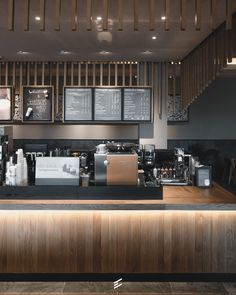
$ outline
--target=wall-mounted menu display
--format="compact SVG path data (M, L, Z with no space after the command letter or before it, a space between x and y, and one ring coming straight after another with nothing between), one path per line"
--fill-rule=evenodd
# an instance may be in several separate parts
M95 88L94 99L94 119L97 121L121 121L122 117L122 101L121 88Z
M12 119L12 105L13 91L13 87L7 86L1 86L0 89L0 121L11 121Z
M53 87L51 86L23 86L22 95L23 93L23 121L26 122L43 122L47 123L53 121Z
M123 113L123 119L126 121L151 121L151 112L152 106L151 108L152 103L151 94L151 88L124 88L124 92Z
M85 121L92 120L92 88L70 87L64 87L64 116L64 121Z

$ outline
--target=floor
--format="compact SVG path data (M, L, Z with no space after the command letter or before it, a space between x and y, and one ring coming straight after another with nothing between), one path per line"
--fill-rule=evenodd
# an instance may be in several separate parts
M113 282L0 282L0 294L11 295L17 295L22 294L27 295L31 294L35 295L44 294L58 295L56 294L70 295L81 294L85 295L104 294L114 294L131 295L138 294L143 295L147 294L186 295L236 295L236 283L205 283L165 282L123 282L123 285L120 287L118 292L113 290Z

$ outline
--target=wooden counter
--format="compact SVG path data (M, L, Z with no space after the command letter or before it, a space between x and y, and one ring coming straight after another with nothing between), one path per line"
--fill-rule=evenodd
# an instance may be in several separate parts
M210 188L199 188L192 186L163 186L163 200L145 198L136 200L123 199L119 200L86 200L58 199L55 195L54 199L47 200L45 199L38 199L31 196L27 196L21 199L0 199L0 210L43 210L41 209L50 210L236 210L236 196L223 188L216 183Z
M0 200L0 274L23 274L27 273L36 274L44 273L85 274L119 273L127 274L131 273L142 274L169 274L236 273L236 210L236 197L215 184L212 189L201 189L193 187L164 187L164 200L122 201L75 201L52 200L48 201L36 200ZM101 206L108 210L98 210L97 206ZM173 208L170 210L158 210L162 208L166 209ZM127 205L126 210L120 209ZM9 211L7 206L13 206ZM182 206L180 211L176 206ZM145 210L147 205L149 210Z

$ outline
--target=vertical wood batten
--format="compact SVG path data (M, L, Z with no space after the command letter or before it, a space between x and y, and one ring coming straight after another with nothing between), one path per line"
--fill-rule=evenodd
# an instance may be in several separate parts
M103 64L101 61L100 66L100 86L104 85L103 84Z
M201 22L202 6L202 0L195 0L195 29L199 31L201 28Z
M30 85L30 72L31 68L30 70L31 66L30 68L30 62L27 62L26 64L27 78L27 83L26 81L27 85Z
M15 88L16 86L16 62L13 62L12 67L12 83Z
M37 75L38 73L37 72L38 66L36 61L34 64L34 85L37 85Z
M88 74L89 76L88 69L88 62L86 62L85 65L85 86L88 86Z
M78 62L78 86L81 86L81 64L82 63Z
M232 0L226 0L226 30L231 30L232 28Z
M60 24L61 8L61 0L56 0L55 9L55 29L56 31L60 31Z
M45 30L45 0L40 0L40 30L43 31Z
M8 85L9 81L8 82L9 72L9 62L6 62L5 65L5 85Z
M94 87L96 83L96 64L94 61L93 63L92 78L93 83L92 81Z
M71 0L71 27L72 31L76 31L77 29L78 16L77 13L77 0Z
M139 27L139 0L133 0L134 2L133 10L134 16L134 31L138 31Z
M70 62L70 85L73 86L74 84L74 62Z
M103 30L108 30L108 20L109 4L109 0L103 0L103 23L102 21L103 26Z
M187 3L186 5L186 0L180 0L180 19L181 27L180 25L181 30L186 30L186 13L187 7L186 9Z
M125 65L123 62L122 67L122 86L125 86Z
M156 4L155 6L155 1L153 0L149 0L149 30L151 31L155 30L155 8Z
M90 30L88 31L92 30L92 0L87 0L87 30Z
M165 18L166 16L165 21L165 29L167 32L170 28L170 23L169 25L170 21L170 0L165 0Z
M118 84L118 65L116 61L115 66L115 86L119 85Z
M42 62L42 70L41 83L43 86L45 83L45 62Z
M211 0L211 9L210 7L211 11L211 14L210 19L211 27L212 31L214 31L216 27L216 20L215 22L216 16L216 3L217 5L216 1L218 0Z
M59 112L59 102L58 104L59 100L59 81L60 69L60 65L58 61L56 64L56 103L55 101L56 105L56 114L60 113Z
M29 0L25 0L24 3L25 1L24 6L24 31L28 31L29 29L29 22L30 8L30 4Z
M14 30L14 0L8 0L8 30L10 31Z
M123 30L123 0L118 0L118 30L121 31Z

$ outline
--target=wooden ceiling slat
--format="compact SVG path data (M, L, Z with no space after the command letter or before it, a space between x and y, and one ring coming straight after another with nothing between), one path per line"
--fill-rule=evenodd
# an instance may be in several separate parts
M14 29L14 0L8 0L8 30L11 31Z
M24 31L28 31L29 29L29 21L30 9L30 5L29 0L25 0L24 7Z
M60 23L61 7L61 0L56 0L55 11L55 29L56 31L60 31Z
M109 0L103 0L103 30L108 30L108 20L109 4Z
M210 17L211 29L214 30L216 29L216 14L217 0L211 0L211 15Z
M123 30L123 0L118 0L118 30L121 31Z
M201 22L202 6L202 0L195 0L195 28L196 30L200 30L201 28Z
M87 30L90 30L88 31L92 30L92 0L87 0Z
M186 30L186 17L187 5L186 0L180 0L180 16L181 30Z
M45 30L45 0L40 0L40 30L43 31Z
M77 29L78 16L77 15L77 0L71 0L71 27L72 31L76 31Z
M134 8L133 12L134 10L134 31L138 31L139 27L139 0L132 0L134 1L134 5L133 10Z
M153 0L149 0L149 30L153 31L154 29L155 31L155 1Z
M165 29L167 32L170 28L169 24L170 18L170 0L165 0Z
M226 0L226 30L231 30L232 28L232 0Z

